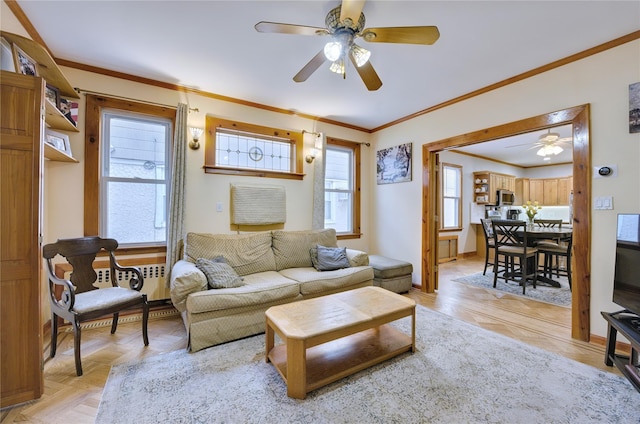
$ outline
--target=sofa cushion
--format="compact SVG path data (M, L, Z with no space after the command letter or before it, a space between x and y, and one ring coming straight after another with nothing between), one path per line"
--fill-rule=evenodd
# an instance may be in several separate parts
M274 271L268 271L244 276L244 286L203 291L191 294L187 299L187 309L191 314L246 307L247 306L259 305L284 299L295 299L299 294L299 287L298 283Z
M275 270L276 264L271 246L271 232L240 234L216 234L188 233L185 242L185 259L193 263L199 258L213 258L217 256L223 256L228 264L232 266L239 276L243 276L254 273Z
M202 258L198 258L196 261L196 267L204 273L207 279L209 287L213 289L227 288L234 287L238 287L244 285L243 280L230 265L225 262L210 260Z
M342 247L328 247L317 245L317 247L309 249L312 262L314 268L320 271L328 271L350 267L350 263L347 257L346 248Z
M367 282L373 283L373 269L367 265L362 267L353 267L321 272L312 267L302 268L291 268L279 271L281 274L300 283L300 294L307 296L325 292L329 292Z
M273 252L275 257L276 267L278 271L283 269L301 267L313 267L309 251L318 244L329 247L337 247L337 239L335 229L324 229L322 230L292 231L286 231L280 230L272 232L273 242Z
M184 312L186 308L186 302L187 296L191 293L206 290L208 285L206 277L203 272L198 269L193 263L183 260L179 260L173 267L171 272L170 291L171 299L174 306L179 312Z
M369 255L365 252L359 250L351 249L347 248L346 253L351 267L360 266L365 266L369 265Z

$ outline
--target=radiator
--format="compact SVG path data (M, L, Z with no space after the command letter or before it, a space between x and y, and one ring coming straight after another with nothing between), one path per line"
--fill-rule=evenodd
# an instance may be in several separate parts
M144 265L132 265L139 268L142 273L144 280L144 284L141 292L147 294L148 301L157 300L164 300L170 298L170 289L165 287L165 264L146 264ZM97 287L103 288L111 286L110 270L107 266L106 268L96 268L97 280L94 284ZM134 274L131 272L116 271L116 280L121 287L129 288L129 281ZM69 278L71 271L65 269L64 276L65 280Z

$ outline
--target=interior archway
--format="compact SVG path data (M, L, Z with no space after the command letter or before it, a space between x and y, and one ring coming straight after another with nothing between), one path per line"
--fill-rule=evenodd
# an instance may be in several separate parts
M423 188L422 211L423 222L422 227L422 264L421 287L423 291L431 293L437 289L437 260L438 232L435 217L437 202L436 171L436 155L443 150L475 144L570 123L573 129L573 246L572 263L573 275L572 298L572 337L584 341L589 341L590 331L590 211L591 168L589 124L589 105L586 104L501 125L441 140L423 145L422 154L422 176Z

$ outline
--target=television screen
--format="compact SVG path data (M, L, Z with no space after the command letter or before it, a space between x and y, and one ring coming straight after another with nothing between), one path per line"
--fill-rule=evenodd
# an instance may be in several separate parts
M613 302L623 307L636 314L640 315L640 214L618 214L617 230L616 253L614 280Z

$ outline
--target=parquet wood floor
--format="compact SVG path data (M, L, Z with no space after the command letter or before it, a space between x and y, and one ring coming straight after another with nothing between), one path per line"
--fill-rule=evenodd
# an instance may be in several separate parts
M1 410L0 423L93 423L96 415L102 392L112 365L126 363L137 359L185 348L187 340L182 321L174 310L153 311L149 324L150 345L144 348L138 317L130 317L128 322L121 322L115 335L110 335L108 325L97 325L82 329L82 360L84 373L83 377L76 377L73 355L73 336L63 328L58 338L59 344L56 358L48 359L48 344L44 353L45 393L41 399ZM422 305L481 327L604 370L620 375L616 368L604 366L604 346L572 340L570 334L570 309L449 281L460 276L472 274L482 270L483 264L481 258L470 258L440 265L439 291L435 294L426 294L413 288L408 295ZM51 340L46 333L45 341Z

